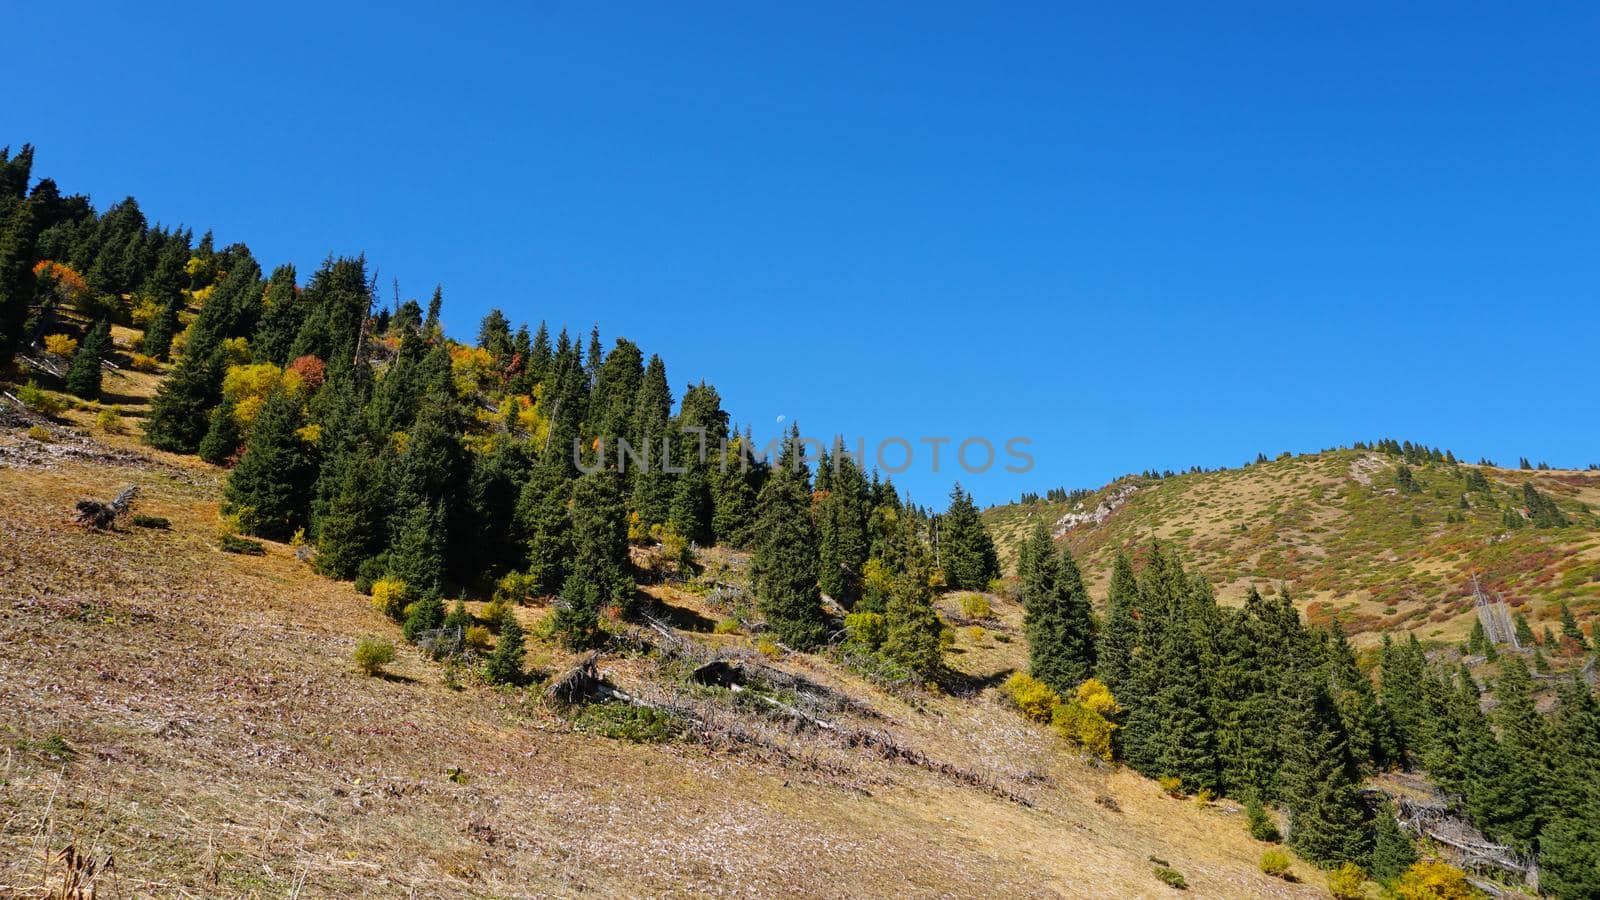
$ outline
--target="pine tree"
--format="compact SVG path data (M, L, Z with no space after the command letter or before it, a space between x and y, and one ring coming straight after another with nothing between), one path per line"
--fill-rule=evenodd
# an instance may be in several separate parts
M143 337L142 352L165 362L169 357L172 340L178 329L178 312L181 302L174 297L165 302L147 325Z
M1534 703L1532 678L1521 658L1511 654L1501 665L1501 674L1495 685L1496 706L1493 717L1500 730L1500 746L1512 762L1512 770L1497 776L1506 784L1505 789L1527 798L1532 807L1531 814L1504 826L1503 832L1531 846L1551 810L1549 806L1554 761L1550 755L1550 739L1544 719L1538 712Z
M249 533L275 540L286 540L307 522L316 469L313 449L297 431L304 425L299 395L279 388L269 395L256 418L243 454L229 476L225 491L227 509L238 515L241 528Z
M1105 627L1100 631L1096 659L1096 676L1127 707L1133 698L1125 697L1133 668L1133 657L1138 641L1138 621L1135 615L1138 599L1138 587L1131 564L1126 554L1119 551L1115 557L1107 597Z
M628 570L627 516L620 490L619 477L614 470L601 470L583 475L574 486L570 516L573 551L569 574L563 584L553 620L554 630L569 647L588 647L597 633L599 611L606 606L617 606L626 614L632 610L635 584Z
M537 465L521 489L516 508L516 522L527 543L526 570L541 593L554 594L566 579L571 551L571 538L568 507L572 492L572 482L561 465L545 461Z
M666 470L665 446L672 400L664 365L659 356L652 355L647 366L635 401L630 428L630 441L645 452L645 465L636 468L629 464L628 473L632 483L632 503L645 526L667 522L673 495L672 479Z
M225 399L211 413L209 427L198 448L198 454L202 460L213 465L221 466L227 464L239 448L242 437L235 414L235 404L230 399Z
M1375 821L1373 843L1368 869L1374 878L1384 884L1397 878L1419 860L1412 839L1400 828L1394 809L1386 800L1378 808Z
M1156 688L1150 703L1162 725L1157 741L1156 769L1162 774L1178 777L1187 790L1215 788L1219 780L1215 726L1211 720L1203 669L1196 644L1180 605L1174 603L1167 611L1168 623L1154 648L1152 670L1156 675Z
M206 352L200 352L200 348L190 348L167 378L162 381L152 401L144 432L145 441L158 449L179 453L194 453L209 428L209 413L220 401L224 360L220 346Z
M316 564L319 570L330 577L345 579L354 578L363 562L372 557L383 545L383 534L373 526L381 520L382 483L369 459L357 448L341 456L330 475L336 482L335 491L325 513L318 522Z
M744 438L739 438L731 445L712 475L712 489L713 505L712 530L717 543L742 549L752 546L754 539L758 473L752 470L741 458Z
M987 532L972 498L957 484L952 491L949 508L939 520L938 552L948 586L955 589L984 590L989 581L999 575L998 557L991 538Z
M102 384L102 361L112 348L108 322L102 320L91 329L71 359L65 378L65 386L68 391L81 398L93 400L99 398Z
M399 579L406 584L411 595L418 598L437 597L442 593L445 568L445 561L441 546L440 536L444 531L445 514L441 504L426 498L418 498L402 509L391 523L392 536L388 552L388 575Z
M834 455L832 463L824 466L831 479L828 489L822 495L816 509L820 549L819 578L822 591L848 609L854 606L861 596L861 572L868 558L869 544L868 536L867 483L852 460Z
M1553 897L1600 897L1600 704L1582 677L1576 677L1557 688L1560 701L1552 738L1558 762L1548 800L1553 817L1540 833L1540 888Z
M1329 690L1347 739L1347 748L1355 762L1381 768L1399 752L1392 732L1392 726L1379 703L1371 682L1358 668L1354 652L1345 636L1342 626L1335 622L1331 628L1327 653L1329 672Z
M1301 856L1323 867L1368 859L1369 839L1365 815L1335 710L1322 687L1316 683L1314 671L1289 672L1291 683L1285 701L1287 705L1284 738L1285 799L1290 811L1289 845Z
M23 338L23 328L35 295L36 281L33 270L40 226L33 202L15 202L9 210L0 204L0 371L7 369Z
M1515 634L1520 645L1524 648L1529 648L1535 646L1537 642L1536 636L1523 613L1519 612L1515 616Z
M887 604L885 615L887 636L881 650L883 655L923 680L933 679L942 669L941 634L945 626L932 606L932 591L929 585L926 568L918 565L896 579Z
M690 462L685 472L676 478L668 518L669 523L676 532L695 544L702 545L712 543L711 525L714 511L709 467L704 463L696 459Z
M787 469L776 472L763 488L758 501L758 544L750 567L755 596L768 625L780 641L799 649L810 649L821 643L826 633L817 578L818 539L809 511L809 498L800 479Z
M1024 626L1029 642L1030 673L1060 694L1067 695L1092 674L1094 661L1092 613L1079 571L1070 553L1065 547L1057 557L1047 527L1039 522L1025 547L1026 564L1018 563L1023 579Z
M1559 604L1562 636L1572 640L1580 650L1588 650L1588 643L1568 604L1564 601Z
M1420 645L1413 633L1405 646L1396 646L1386 634L1384 639L1380 667L1381 676L1380 699L1388 718L1393 722L1402 754L1416 756L1422 751L1428 736L1427 728L1428 714L1423 692L1425 684L1425 659Z
M484 664L483 672L485 680L492 684L516 685L524 681L524 634L521 624L513 617L507 617L501 627L495 648Z

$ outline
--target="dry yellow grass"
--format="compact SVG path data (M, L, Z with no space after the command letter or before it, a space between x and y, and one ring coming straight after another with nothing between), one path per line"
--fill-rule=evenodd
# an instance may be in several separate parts
M528 691L446 687L441 668L403 646L386 679L356 674L350 652L364 634L398 635L350 586L316 577L286 546L269 544L266 557L239 557L216 551L218 472L192 460L143 451L127 438L64 437L45 457L14 452L27 438L0 429L0 756L0 894L35 895L57 875L51 856L67 846L116 865L101 877L107 895L166 896L396 896L675 895L1161 896L1148 856L1163 858L1185 874L1194 896L1311 896L1317 891L1262 876L1237 811L1167 799L1143 777L1078 761L1048 730L1020 721L986 685L1022 661L1018 608L997 598L986 638L950 657L965 676L966 696L888 694L818 656L790 655L776 665L848 693L872 713L858 720L941 763L979 774L1029 806L918 766L771 726L780 753L751 752L692 742L639 746L581 734ZM76 498L111 495L128 483L141 486L137 511L170 518L173 530L82 531L67 520ZM650 669L638 658L614 657L602 666L618 683L639 690ZM710 616L691 595L657 587L664 601ZM534 643L529 659L557 667L567 656ZM749 646L743 635L683 635L703 642ZM530 626L541 611L522 609Z

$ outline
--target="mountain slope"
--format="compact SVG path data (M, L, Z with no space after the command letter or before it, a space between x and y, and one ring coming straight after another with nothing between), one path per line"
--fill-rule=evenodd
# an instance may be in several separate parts
M677 587L649 587L676 623L675 640L732 652L841 692L854 704L831 717L844 730L882 735L914 756L902 757L732 708L728 731L655 744L631 744L588 733L580 718L547 705L538 689L494 689L460 679L405 644L387 679L356 674L350 651L364 634L394 635L395 627L348 584L317 577L290 546L268 542L261 558L217 552L219 469L141 447L133 435L90 435L91 405L44 424L9 415L0 432L0 578L8 588L0 612L0 735L6 747L0 802L0 894L31 893L59 882L62 847L117 860L112 884L129 896L314 896L725 895L1166 896L1151 856L1182 872L1197 896L1317 896L1320 877L1301 866L1301 885L1263 876L1235 805L1168 799L1146 778L1080 760L1047 728L1027 723L999 701L994 684L1025 661L1018 607L999 598L982 634L963 626L950 658L956 692L889 692L815 654L758 655L751 637L709 633L707 600ZM129 484L140 486L135 512L169 518L172 528L87 532L69 521L78 497L110 497ZM604 676L636 695L676 691L653 652L610 652L600 660ZM562 672L575 657L532 638L527 663L543 676ZM117 408L135 422L148 379L113 375ZM545 607L516 611L534 634ZM27 434L38 423L51 443Z
M1138 554L1151 537L1179 546L1186 562L1208 577L1224 602L1238 602L1252 585L1267 593L1285 584L1314 623L1336 616L1354 633L1410 628L1423 639L1454 640L1467 632L1474 621L1471 574L1527 616L1535 629L1556 619L1559 601L1567 600L1582 621L1600 613L1600 518L1600 471L1520 470L1439 463L1407 465L1416 489L1409 493L1400 486L1401 459L1376 451L1340 450L1282 458L1235 469L1154 478L1126 477L1077 502L1036 501L991 508L983 513L1009 567L1034 522L1044 522L1072 548L1101 598L1116 550ZM1573 525L1563 528L1507 527L1507 508L1525 518L1524 483L1553 500ZM1481 472L1490 490L1474 490L1468 478Z

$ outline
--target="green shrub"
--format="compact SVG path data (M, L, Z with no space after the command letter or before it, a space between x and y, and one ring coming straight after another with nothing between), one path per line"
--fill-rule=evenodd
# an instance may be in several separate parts
M881 646L887 638L887 621L885 615L875 612L857 612L846 615L844 623L850 642L874 651Z
M1252 797L1246 804L1246 813L1247 825L1250 835L1257 840L1272 843L1281 842L1282 836L1273 818L1257 798Z
M1045 684L1029 675L1020 672L1011 676L1002 686L1004 693L1025 717L1035 721L1044 722L1052 721L1054 710L1061 701L1059 695Z
M1278 878L1286 878L1289 874L1291 860L1286 852L1278 849L1269 849L1262 854L1259 863L1260 871L1267 875Z
M122 434L125 430L120 414L114 409L106 408L99 412L96 419L97 426L104 432L112 434Z
M366 637L359 642L354 653L354 659L357 666L365 675L374 676L381 674L385 666L394 661L395 655L394 645L386 639L375 637Z
M970 619L987 619L993 614L989 599L982 594L964 594L960 599L960 608L963 616Z
M17 398L32 411L48 416L58 415L64 408L63 404L40 389L35 381L31 380L17 389Z
M681 735L682 727L676 717L662 711L621 702L605 702L587 705L579 711L574 723L576 730L609 738L637 743L659 743L669 741Z
M137 527L159 529L170 529L170 521L164 517L139 514L134 514L130 520L131 524Z
M740 627L739 620L732 618L725 618L717 621L713 627L713 633L721 635L737 633Z
M265 548L260 542L225 533L219 540L219 549L226 552L244 555L261 556L265 555Z
M1169 867L1162 866L1155 868L1154 873L1157 878L1169 886L1178 890L1187 890L1187 883L1183 875L1176 870Z

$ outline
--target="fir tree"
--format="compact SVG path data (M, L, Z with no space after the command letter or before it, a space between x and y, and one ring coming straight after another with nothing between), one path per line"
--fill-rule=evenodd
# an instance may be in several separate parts
M1105 626L1100 632L1096 660L1096 676L1126 707L1132 698L1124 698L1133 667L1133 657L1138 641L1138 621L1135 616L1138 599L1138 587L1131 564L1126 554L1119 551L1115 557L1107 596Z
M1519 612L1515 614L1515 634L1520 645L1525 648L1534 647L1537 643L1536 636L1523 613Z
M831 477L829 488L822 496L816 508L820 550L819 578L822 591L848 609L859 600L861 593L861 572L868 558L869 544L868 534L867 483L852 460L835 455L831 464L824 467Z
M428 595L409 605L409 611L403 624L402 634L406 641L415 643L427 632L441 627L445 613L441 599L436 595Z
M933 679L942 669L941 634L945 627L932 606L932 591L928 583L927 570L921 566L913 566L912 570L897 578L887 604L885 615L887 636L881 650L883 655L923 680Z
M630 611L635 584L628 571L627 516L621 495L618 474L612 470L601 470L584 475L575 483L570 518L573 551L569 574L562 586L559 603L553 615L553 629L569 647L584 647L592 643L598 629L598 615L603 606L618 606L626 613Z
M382 482L363 453L354 451L343 454L330 475L337 485L331 501L318 523L316 565L321 572L335 578L350 579L355 577L362 563L374 555L383 545L383 534L372 526L381 519Z
M735 440L724 455L719 466L712 474L712 491L713 505L712 530L717 543L743 549L753 545L757 495L756 480L759 475L741 460L745 438Z
M1588 644L1582 631L1568 604L1564 601L1559 604L1561 631L1563 636L1572 640L1580 650L1588 650Z
M671 477L666 470L666 442L668 438L668 424L672 401L665 368L659 356L652 355L647 366L635 401L630 428L630 441L644 451L645 465L637 467L627 466L632 483L632 503L645 526L667 522L673 493Z
M938 553L948 586L955 589L984 590L989 581L999 575L998 557L991 539L971 498L958 484L952 490L949 508L939 521Z
M758 544L750 567L755 596L767 623L779 640L798 649L811 649L823 641L826 631L817 579L818 539L809 511L809 498L799 478L788 470L778 470L765 485L758 500Z
M1290 672L1291 690L1287 693L1284 741L1285 795L1290 812L1289 844L1299 855L1319 865L1330 866L1367 859L1369 840L1364 811L1335 711L1324 690L1314 681L1314 672Z
M405 582L412 596L420 598L437 597L442 592L445 566L440 537L444 530L445 513L440 503L419 497L402 509L390 525L393 532L388 551L388 574Z
M568 562L571 554L570 524L567 513L573 485L562 465L546 461L536 466L520 492L515 513L517 525L527 542L526 571L542 594L554 594L566 579Z
M102 384L102 361L112 348L108 322L102 320L91 329L70 361L65 380L65 388L76 396L93 400L99 398Z
M1368 868L1374 879L1386 884L1397 878L1419 860L1412 839L1400 828L1394 809L1386 800L1381 804L1376 812L1373 842Z
M485 680L492 684L517 685L525 679L524 662L524 635L522 627L515 617L507 617L502 624L494 650L484 664L483 671Z
M298 432L303 423L300 398L292 392L278 388L267 398L255 420L244 452L229 476L225 491L227 508L239 516L240 525L246 532L275 540L286 540L307 522L316 468L312 448Z
M242 437L235 414L235 405L230 399L224 399L222 403L213 409L210 418L210 425L198 448L198 454L202 460L213 465L221 466L227 464L239 448Z
M1077 566L1066 547L1057 557L1047 527L1039 522L1023 551L1025 562L1019 560L1019 571L1023 579L1024 626L1029 642L1030 673L1060 694L1067 695L1093 672L1093 624L1090 606Z
M152 401L144 432L145 441L158 449L179 453L194 453L209 428L209 413L221 400L220 387L224 364L221 348L202 353L199 348L190 348L167 378L162 381Z
M147 325L143 336L142 349L144 353L165 362L169 357L172 340L178 330L180 301L174 297L165 302Z
M14 202L9 210L0 204L0 372L8 368L23 338L23 327L35 295L36 281L33 270L40 227L34 203L29 202Z

